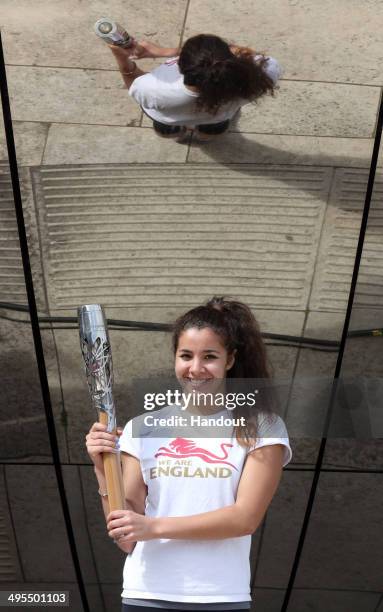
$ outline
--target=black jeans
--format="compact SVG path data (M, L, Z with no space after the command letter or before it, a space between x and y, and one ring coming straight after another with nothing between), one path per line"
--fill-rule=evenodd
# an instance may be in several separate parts
M230 119L222 122L213 124L204 124L196 126L201 133L215 135L223 133L227 130L230 124ZM154 130L160 134L165 135L173 135L177 134L182 131L182 126L177 126L169 125L153 120L153 126Z

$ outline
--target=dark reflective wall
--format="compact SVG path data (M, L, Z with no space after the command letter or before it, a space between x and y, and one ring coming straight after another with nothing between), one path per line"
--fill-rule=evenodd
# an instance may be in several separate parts
M70 9L44 1L37 11L21 0L18 9L5 0L5 43L21 189L32 273L59 453L82 580L91 612L119 611L124 556L107 538L96 481L85 447L85 436L96 416L91 409L74 318L78 304L103 302L111 319L171 323L178 314L216 294L233 295L251 305L263 330L279 337L266 340L275 375L286 382L282 414L288 424L303 427L292 439L293 456L265 518L253 537L251 553L251 586L255 612L281 611L306 513L321 441L317 415L326 412L344 323L363 205L380 93L377 39L365 36L365 27L376 22L377 1L361 4L353 12L343 0L330 9L313 0L284 3L276 0L264 6L245 0L239 6L220 2L218 24L215 1L170 2L160 10L153 2L129 4L129 18L138 36L174 46L204 26L249 45L254 36L254 21L264 24L252 44L269 49L285 64L286 72L275 100L247 106L219 142L200 147L193 140L185 146L157 138L148 119L126 94L107 50L90 33L99 8L70 1ZM342 409L354 427L328 439L312 511L288 610L325 612L382 612L380 509L382 457L380 407L382 399L381 338L375 334L348 338L342 364ZM0 565L0 589L63 589L71 591L71 611L83 608L58 489L37 369L28 311L0 308L0 369L3 382L0 409L0 549L4 563ZM134 378L159 377L173 372L169 332L111 329L111 339L115 369L115 396L120 426L130 417ZM382 327L382 182L378 175L349 331ZM0 136L0 301L18 306L27 304L3 130ZM333 44L323 45L323 33L329 31L328 15L350 20ZM369 62L354 54L355 39L368 54ZM110 10L123 16L127 9L117 0L113 0ZM351 43L345 30L354 32Z
M382 474L383 426L382 414L383 400L382 356L383 272L382 176L378 169L375 183L353 303L348 335L342 362L337 409L343 416L343 423L348 423L350 435L342 437L341 432L327 440L324 463L328 470L321 473L315 502L291 601L291 610L309 609L338 610L371 611L382 610L382 567L383 541L380 510L383 498ZM344 203L345 216L360 208L361 196L366 191L368 172L360 170L355 175L355 184ZM350 239L356 240L359 234L350 227ZM311 591L304 591L309 583Z
M54 469L29 315L9 166L5 153L5 133L2 123L0 136L2 147L2 158L0 162L0 336L0 364L1 388L0 411L0 585L1 591L70 590L72 610L80 610L82 606L75 573ZM31 185L29 171L20 164L19 171L28 236L33 245L33 221L29 207ZM61 455L62 461L66 462L66 457ZM49 350L46 354L49 361Z

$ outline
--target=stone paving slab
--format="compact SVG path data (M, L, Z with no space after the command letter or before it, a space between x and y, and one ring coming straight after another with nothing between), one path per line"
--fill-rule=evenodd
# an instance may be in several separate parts
M22 323L1 319L0 328L1 343L2 347L0 368L3 388L0 409L1 436L0 445L1 460L28 461L33 456L41 456L40 461L51 461L51 453L42 398L31 328L26 316L11 311L1 310L2 316L24 320L28 322Z
M99 0L84 3L73 0L38 0L31 5L30 0L2 0L2 25L4 29L4 44L6 59L8 64L111 69L117 67L106 45L93 34L94 23L101 17L109 17L116 20L138 39L145 38L169 47L178 45L184 19L187 0L170 0L158 10L158 3L154 0L143 2L139 0L131 0L128 4L122 0L109 0L107 5Z
M88 515L84 497L83 484L81 480L81 468L77 466L62 465L65 490L66 492L71 520L83 578L86 583L97 583L99 577L96 570L93 553L93 548L94 544L88 530ZM99 510L103 517L101 504Z
M349 338L346 343L342 364L342 376L349 381L355 380L356 386L354 392L351 388L348 392L349 402L354 396L356 409L361 402L359 413L369 412L369 421L374 428L374 423L378 424L378 418L381 413L382 383L381 357L382 353L382 338L378 336L369 337ZM374 439L368 438L356 440L344 439L328 440L325 452L324 461L327 465L345 467L352 469L383 469L383 439ZM350 323L350 330L364 330L381 327L382 309L361 308L353 307ZM358 381L361 377L365 379L364 383ZM356 419L356 412L354 408L353 413ZM359 396L363 393L364 400ZM359 290L357 284L356 295Z
M51 165L109 163L151 163L162 162L185 163L187 154L187 147L177 144L172 141L158 137L153 130L147 130L138 128L73 125L62 125L54 124L50 127L43 161L43 165Z
M3 465L0 472L0 557L1 561L0 568L0 585L5 581L16 582L22 579L22 572L19 558L18 557L14 530L8 504L5 474L5 469Z
M68 581L75 581L75 575L61 507L54 466L8 465L6 471L9 495L9 502L18 543L21 553L23 575L25 582L44 582L49 575L49 580L53 582Z
M263 589L258 587L253 590L251 594L253 602L251 609L251 612L280 612L282 606L284 595L284 589L271 589L267 588Z
M15 212L11 179L8 163L4 163L0 165L0 301L10 302L26 304L26 291L20 249Z
M44 149L48 131L48 125L43 123L23 122L13 122L13 128L18 166L37 166L41 164ZM2 129L0 132L0 161L4 161L8 160L8 153L6 143L5 134Z
M247 132L315 136L346 137L357 137L368 138L374 135L376 116L380 99L380 88L344 84L290 81L283 81L274 97L268 96L263 97L255 104L248 104L243 106L236 131Z
M358 591L351 589L348 591L337 590L333 589L329 590L321 589L298 589L294 588L292 592L290 603L291 609L303 612L323 612L324 609L327 612L339 612L342 610L356 612L377 612L376 606L380 600L381 595L378 593Z
M7 66L7 74L13 120L20 121L53 122L87 124L114 125L139 125L141 114L140 108L130 97L118 72L61 68L50 68L15 66Z
M39 217L50 306L64 308L86 302L101 301L106 305L128 305L188 306L204 299L207 293L235 294L257 308L304 309L307 302L321 225L329 188L330 172L325 168L233 167L229 170L215 166L147 165L45 168L34 174L38 200ZM97 259L100 263L96 273L94 267Z
M0 301L9 302L25 305L27 300L24 276L13 196L11 177L8 163L0 163ZM29 169L19 167L19 173L20 189L23 206L23 211L33 276L34 287L38 308L45 309L44 281L42 271L42 263L39 257L39 239L35 211L35 206Z
M310 305L312 310L326 310L345 309L347 305L365 199L368 176L368 170L348 169L338 169L335 174L330 203L327 210L317 264L317 268ZM354 302L354 307L367 308L383 307L383 278L381 267L383 256L382 238L383 234L383 205L380 200L383 190L383 178L379 173L376 177L371 209L369 216L369 228L364 244L362 264L358 280L358 290Z
M326 380L330 380L334 375L338 352L328 352L301 348L298 357L294 374L294 382L292 388L292 394L287 411L288 419L301 424L307 423L306 430L313 426L318 417L318 412L322 409L323 395L321 400L320 390L327 387ZM345 319L345 312L308 312L303 335L304 337L340 341ZM307 435L307 437L300 436L293 439L294 455L293 459L294 463L315 466L320 443L320 439ZM307 392L307 386L303 382L309 378L314 380L310 387L311 398ZM306 392L300 393L298 388L303 385ZM319 378L315 384L315 377Z
M356 83L382 85L383 80L380 68L383 58L380 26L383 16L383 8L380 0L370 0L350 6L349 0L339 0L335 3L330 0L291 0L287 2L272 0L266 3L250 0L242 0L238 2L226 3L223 11L221 0L191 0L186 25L185 37L204 32L215 33L239 44L249 45L259 51L263 51L278 59L285 69L285 78L303 80Z
M312 512L302 556L295 583L297 587L312 588L344 589L381 592L381 552L382 548L381 509L383 498L383 487L381 474L333 473L321 473L315 501Z
M81 479L87 518L87 526L92 546L92 550L94 562L97 574L101 583L111 583L115 585L113 591L117 588L121 600L121 585L122 571L125 555L117 546L115 546L108 535L104 517L98 493L98 487L92 466L82 466L80 469ZM106 612L116 609L107 605Z
M281 483L268 509L263 533L262 546L259 554L258 565L253 586L256 592L258 586L272 588L286 588L296 548L296 544L299 536L310 490L313 473L307 472L284 470ZM303 587L312 586L303 583Z
M319 137L313 136L299 136L231 133L229 132L210 142L201 145L192 143L187 161L196 163L213 162L222 164L241 163L278 164L310 166L351 167L370 167L373 144L373 139ZM383 154L381 153L378 165L383 166Z
M114 584L103 584L101 585L103 596L105 602L106 608L106 612L114 610L118 610L121 606L121 586L119 582ZM116 582L116 575L114 578Z

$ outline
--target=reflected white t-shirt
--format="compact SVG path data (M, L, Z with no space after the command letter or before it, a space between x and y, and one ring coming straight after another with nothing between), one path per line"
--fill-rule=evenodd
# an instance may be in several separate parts
M192 127L197 125L218 123L232 118L242 105L248 104L249 100L237 99L221 107L216 115L196 109L195 99L199 94L188 89L183 82L184 78L178 67L178 58L172 58L150 72L135 79L129 89L129 93L140 105L148 116L154 120L170 125L182 125ZM268 57L264 69L268 76L276 83L282 73L281 68L276 59ZM261 59L262 55L255 55L255 61Z
M249 449L242 447L233 434L233 427L226 427L227 435L218 437L192 437L188 435L184 437L170 427L168 436L165 428L159 431L158 427L146 427L143 420L148 413L129 420L120 439L120 449L136 457L140 462L143 478L148 488L145 515L153 517L166 517L187 516L215 510L234 504L241 475L248 452L262 446L280 444L284 446L283 467L288 464L292 456L287 432L283 420L276 414L273 424L261 416L259 420L257 443ZM251 601L250 590L250 556L251 536L247 535L233 538L206 540L157 539L137 542L132 554L126 558L124 569L123 598L150 599L196 603L229 602ZM153 413L157 417L166 417L185 414L178 406L169 406ZM209 417L234 417L231 412L225 409Z

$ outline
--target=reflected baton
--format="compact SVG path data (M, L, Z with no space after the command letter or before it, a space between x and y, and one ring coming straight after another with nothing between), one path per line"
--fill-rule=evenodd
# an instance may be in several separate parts
M84 361L89 390L93 406L97 410L99 422L107 426L107 431L117 435L115 408L112 389L113 381L113 372L111 348L108 332L106 318L102 306L97 304L79 306L78 311L78 317L81 349ZM106 480L108 499L110 511L125 509L123 487L120 453L103 453L103 462Z

